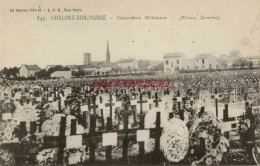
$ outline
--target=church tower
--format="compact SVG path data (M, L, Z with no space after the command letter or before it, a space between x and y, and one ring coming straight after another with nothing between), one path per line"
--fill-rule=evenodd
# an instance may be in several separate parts
M106 59L106 63L110 63L110 57L109 46L108 39L107 41L107 48Z

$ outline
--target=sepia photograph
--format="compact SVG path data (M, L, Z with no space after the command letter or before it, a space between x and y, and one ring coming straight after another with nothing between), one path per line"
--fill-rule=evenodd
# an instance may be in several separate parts
M79 0L75 1L65 0L10 0L1 2L0 9L0 166L47 166L122 165L235 165L260 165L260 0L123 0Z

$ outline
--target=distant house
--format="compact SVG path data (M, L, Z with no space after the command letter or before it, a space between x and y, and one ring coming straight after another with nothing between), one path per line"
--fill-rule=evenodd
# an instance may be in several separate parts
M210 54L201 54L197 55L194 59L195 70L196 69L215 69L217 65L217 62L216 57Z
M99 67L95 65L91 64L87 65L66 65L66 67L67 67L71 70L69 71L79 72L77 71L82 71L88 75L92 75L98 72L99 71Z
M84 73L88 75L92 75L96 74L99 70L99 67L95 65L91 64L87 65L79 65L79 69L82 71L84 71Z
M64 78L68 79L72 77L72 71L56 71L50 75L52 76L50 77L55 78Z
M107 63L99 65L99 70L102 75L104 74L112 71L112 67L116 64L110 63Z
M130 59L122 59L117 62L117 65L122 68L125 69L138 69L138 60L129 58Z
M66 68L67 66L70 70L71 71L79 71L80 70L80 66L82 65L66 65Z
M20 68L19 73L21 78L22 77L26 77L24 78L30 77L34 77L36 72L40 71L41 69L39 66L35 65L29 65L23 64Z
M174 72L184 68L185 61L185 57L184 53L180 52L176 52L174 53L168 53L163 56L164 62L164 72Z

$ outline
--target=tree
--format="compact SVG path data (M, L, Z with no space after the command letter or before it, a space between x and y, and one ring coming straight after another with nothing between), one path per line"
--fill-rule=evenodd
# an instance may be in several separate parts
M117 74L122 71L122 68L118 66L113 66L111 70L111 71L116 73Z
M151 70L152 71L163 71L164 69L164 65L165 64L161 63L159 64L158 64L152 67Z
M6 68L5 66L5 68L1 70L1 75L7 78L11 77L16 78L18 77L19 73L19 68L15 67L11 68Z
M54 73L56 71L67 71L71 70L67 67L64 67L60 65L59 65L57 66L56 66L52 68L50 68L47 72L50 74Z
M43 78L50 78L52 73L56 72L57 71L67 71L71 70L67 67L64 67L60 65L53 67L47 70L49 71L47 71L44 69L38 72L36 72L35 76L38 78L42 79Z
M139 60L138 63L138 68L142 70L146 69L148 65L149 66L150 65L150 61L148 60Z
M238 58L240 59L235 60L233 64L231 65L234 67L243 67L248 65L247 61L243 58Z
M40 79L47 78L51 77L50 76L50 74L44 69L42 70L41 70L35 73L35 76Z
M226 62L222 61L220 61L218 67L218 68L222 68L223 69L224 68L225 70L228 66Z
M229 53L230 58L231 57L240 57L241 54L239 50L237 49L233 50Z

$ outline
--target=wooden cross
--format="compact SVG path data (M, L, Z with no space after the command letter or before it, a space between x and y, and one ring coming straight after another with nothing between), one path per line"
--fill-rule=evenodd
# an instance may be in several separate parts
M82 145L89 145L85 148L89 148L89 159L88 163L95 163L95 154L96 148L95 143L99 143L102 138L103 133L117 132L118 136L117 140L123 141L123 157L121 161L125 164L129 163L128 162L128 142L131 140L136 140L136 134L139 129L144 129L144 117L140 119L140 128L138 129L128 129L128 115L125 111L124 117L125 115L124 122L124 129L112 131L112 122L111 117L108 117L107 122L107 128L106 126L107 131L95 131L96 125L96 115L90 115L90 128L89 133L79 134L82 135ZM44 147L47 148L59 147L57 161L62 166L64 159L63 152L66 145L66 138L65 134L66 122L66 117L62 117L60 127L60 132L59 136L48 136L44 138ZM150 128L150 138L155 138L155 148L151 159L151 163L160 164L160 157L161 153L159 148L160 144L160 137L162 132L162 128L160 126L160 112L157 112L156 117L156 128ZM106 162L111 163L112 161L111 154L112 150L112 146L106 146ZM140 147L139 150L139 155L138 159L143 159L144 153L144 142L139 142ZM76 130L75 120L71 124L71 135L74 135ZM138 161L144 161L140 160Z
M112 102L113 98L112 100L112 95L114 94L110 93L109 95L110 99L109 98L109 103L105 103L105 106L108 107L109 105L110 109L110 116L112 119L112 107L115 106L115 103Z
M251 119L253 119L251 118L255 115L253 115L251 105L250 107L249 102L245 102L245 114L246 118Z
M94 114L96 114L96 110L98 107L98 105L96 105L96 96L94 95L93 94L92 99L93 104L91 106L90 102L88 108L89 110L93 109Z
M217 88L215 88L215 95L214 96L215 100L216 114L216 118L218 118L218 101L219 95L217 91Z
M111 156L112 152L112 146L107 146L106 149L106 162L107 164L111 164L112 162L112 154ZM107 117L107 124L106 129L108 132L112 132L112 117Z
M139 142L139 154L138 163L140 164L144 162L144 157L145 151L144 142ZM144 129L145 121L144 123L145 116L142 112L140 115L140 120L139 127L141 130Z
M231 118L229 117L228 112L229 114L228 108L228 104L225 104L225 109L223 111L223 122L234 121L235 119L235 117Z
M152 101L155 103L155 107L158 107L160 101L161 102L163 100L159 99L157 90L155 93L155 100Z
M6 143L2 143L0 147L2 149L9 149L7 150L13 153L15 158L24 158L25 156L25 160L18 160L16 161L16 165L24 165L28 164L32 165L34 163L29 161L27 157L28 153L25 154L23 149L24 145L23 143L20 143L24 140L28 138L31 140L29 141L35 141L36 139L36 134L35 136L36 130L36 122L34 121L30 122L30 132L29 130L30 136L29 136L27 131L26 128L26 123L28 123L29 122L21 121L19 125L19 130L17 134L18 134L19 142ZM29 158L31 153L29 151ZM28 148L30 148L29 146Z
M123 163L126 164L128 163L128 114L126 110L127 110L128 108L126 103L125 109L126 109L124 112L124 132L125 136L123 140L123 156L124 160Z
M162 133L162 129L160 125L161 123L161 112L157 112L156 117L156 128L154 130L155 134L156 132L155 139L155 146L154 150L152 154L153 163L158 164L160 163L160 159L163 157L160 157L162 153L160 151L160 138Z
M231 89L233 89L229 83L227 88L226 86L226 89L228 89L228 104L230 101L230 97Z
M149 99L151 99L151 92L149 90L147 93Z
M125 94L124 98L125 102L124 106L126 107L124 108L127 112L130 105L131 107L131 103L130 96L129 95Z
M116 89L116 95L115 93L116 99L116 101L120 101L120 96L121 98L120 92L119 94L118 89Z
M181 102L183 100L182 96L181 98L180 95L180 90L177 90L177 95L175 99L173 100L177 101L179 110L180 119L183 120L184 120L184 111L185 110L181 109ZM180 102L180 98L181 100Z
M142 98L142 93L140 93L139 99L140 100L136 102L140 104L140 112L142 115L143 111L143 105L141 104L146 103L148 102L146 100L145 102Z
M64 149L66 145L66 143L67 142L63 141L65 137L66 125L66 117L61 117L60 126L60 132L58 138L58 148L59 146L58 150L57 159L57 164L63 164L63 159Z
M164 90L164 95L169 95L170 93L169 88L166 88L166 90Z

